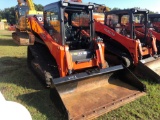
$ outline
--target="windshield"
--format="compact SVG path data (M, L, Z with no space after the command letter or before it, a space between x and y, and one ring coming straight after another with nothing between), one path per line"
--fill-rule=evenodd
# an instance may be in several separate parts
M85 12L76 12L78 13L73 13L71 18L72 24L72 26L79 27L89 27L89 20L90 22L89 18L89 14Z
M20 7L19 10L19 14L20 16L24 16L28 10L28 7Z
M137 23L141 23L142 21L141 22L142 18L144 23L144 14L134 14L134 22Z

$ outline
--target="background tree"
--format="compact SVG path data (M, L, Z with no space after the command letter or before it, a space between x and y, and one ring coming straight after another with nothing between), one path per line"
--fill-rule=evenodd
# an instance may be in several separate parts
M149 10L149 14L158 14L158 12L150 11Z
M118 10L122 10L119 8L115 7L111 9L111 11Z
M40 4L33 4L35 5L35 9L38 11L43 11L43 6Z

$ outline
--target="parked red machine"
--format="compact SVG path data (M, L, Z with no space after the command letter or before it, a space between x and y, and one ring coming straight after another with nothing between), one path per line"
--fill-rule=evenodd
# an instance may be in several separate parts
M157 45L153 39L149 36L148 31L147 25L148 19L148 10L134 9L129 9L127 10L122 10L110 11L105 13L105 25L98 22L95 22L95 29L97 33L98 36L102 37L107 49L106 48L106 53L111 53L112 57L114 57L114 60L117 60L117 62L122 62L127 66L137 66L133 69L139 74L142 74L142 76L146 76L152 80L160 82L159 77L160 73L158 68L160 68L159 64L156 64L160 62L159 57L160 56L156 55L157 49ZM136 19L136 17L140 14L144 16L145 16L144 24L143 26L135 23ZM144 33L140 32L136 29L141 27L143 27ZM110 56L106 59L111 58ZM113 61L113 59L110 60Z
M69 120L90 119L97 117L109 111L117 108L145 94L145 85L140 82L126 67L120 64L115 66L109 67L104 57L105 46L101 38L95 36L93 15L94 5L92 4L85 4L81 3L71 2L57 1L59 2L52 3L44 7L44 26L42 26L36 17L29 17L28 21L30 28L29 32L39 39L37 39L33 42L34 44L28 46L28 56L27 54L28 65L37 75L43 79L48 87L51 87L51 98L56 107L57 107L64 117L64 118Z
M148 21L149 19L148 23L147 27L148 27L149 34L155 36L155 37L157 40L157 44L160 44L160 14L148 14ZM141 23L139 24L143 25L144 17L143 16L140 18L141 22L140 20ZM137 29L137 30L143 33L144 33L144 29L140 28Z
M153 24L153 28L154 28L156 32L160 33L160 14L149 14L148 17L149 17L149 21Z

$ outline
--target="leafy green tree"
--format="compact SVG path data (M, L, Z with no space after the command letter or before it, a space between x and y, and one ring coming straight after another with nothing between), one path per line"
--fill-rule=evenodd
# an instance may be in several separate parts
M40 4L33 4L35 5L35 9L38 11L43 11L43 6Z
M149 10L149 14L158 14L158 12L150 11Z
M118 10L122 10L119 8L115 7L111 9L111 11Z

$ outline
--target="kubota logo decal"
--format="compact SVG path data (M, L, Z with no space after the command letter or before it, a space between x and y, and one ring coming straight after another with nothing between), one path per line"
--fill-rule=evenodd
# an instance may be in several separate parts
M116 34L111 31L105 28L104 27L104 31L113 36L116 36L114 35Z
M43 18L41 17L37 17L38 21L42 22L43 20Z
M68 78L69 80L76 79L77 79L77 76L69 76Z

